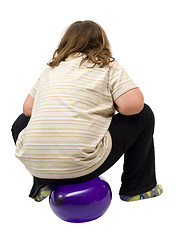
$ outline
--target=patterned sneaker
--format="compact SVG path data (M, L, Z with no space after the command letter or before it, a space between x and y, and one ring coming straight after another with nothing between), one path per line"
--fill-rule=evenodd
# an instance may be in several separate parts
M135 201L144 199L151 198L161 195L163 193L163 189L161 185L157 184L152 190L135 196L124 196L120 195L120 199L124 201L131 202L131 201Z
M47 185L42 188L40 189L39 190L36 195L34 199L35 201L40 202L46 198L48 196L49 196L52 189L52 185Z

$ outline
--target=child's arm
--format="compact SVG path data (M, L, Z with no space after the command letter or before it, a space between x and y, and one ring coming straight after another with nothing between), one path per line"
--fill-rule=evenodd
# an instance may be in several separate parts
M31 117L34 100L34 97L33 99L29 93L23 105L23 111L24 115L29 116L27 117Z
M116 107L117 111L123 115L129 115L138 114L143 109L144 105L144 98L142 93L139 88L135 88L128 91L115 100Z

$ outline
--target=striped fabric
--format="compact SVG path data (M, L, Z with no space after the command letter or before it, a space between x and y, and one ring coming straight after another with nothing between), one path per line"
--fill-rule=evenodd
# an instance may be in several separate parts
M112 67L110 70L108 67L100 68L96 66L93 68L86 68L93 65L91 61L86 61L79 69L79 64L82 59L82 55L76 54L69 57L55 68L47 67L29 93L34 99L34 103L31 117L27 127L22 130L19 135L16 144L16 157L22 161L27 169L32 175L40 178L57 179L73 178L82 176L90 173L98 168L106 159L111 151L112 145L111 136L108 129L114 114L114 110L113 102L121 95L129 90L138 87L117 61L111 63Z

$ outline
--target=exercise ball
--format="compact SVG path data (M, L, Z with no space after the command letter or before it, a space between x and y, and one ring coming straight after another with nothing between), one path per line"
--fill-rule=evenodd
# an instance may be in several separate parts
M98 218L104 214L108 208L111 202L112 198L112 192L110 187L103 177L100 176L88 181L81 183L65 185L55 185L50 194L49 201L50 206L54 213L61 219L68 222L72 222L77 223L86 222L94 220Z

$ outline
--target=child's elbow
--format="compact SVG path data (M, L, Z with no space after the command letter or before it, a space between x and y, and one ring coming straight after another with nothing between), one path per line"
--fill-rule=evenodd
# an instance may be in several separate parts
M142 100L137 102L133 102L133 103L128 105L127 107L122 110L121 114L126 115L133 115L138 114L143 110L144 106L144 101Z
M23 105L23 112L25 116L30 117L31 117L32 111L30 109L26 109Z
M32 111L34 100L30 95L28 95L23 105L23 111L24 115L28 116L26 117L31 117L32 113Z

